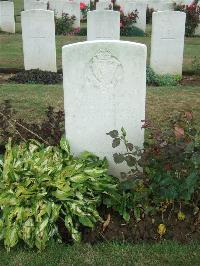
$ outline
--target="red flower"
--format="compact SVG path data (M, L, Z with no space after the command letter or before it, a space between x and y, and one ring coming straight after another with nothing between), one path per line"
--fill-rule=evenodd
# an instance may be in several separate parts
M85 8L86 6L86 4L82 2L80 2L80 8L81 10Z

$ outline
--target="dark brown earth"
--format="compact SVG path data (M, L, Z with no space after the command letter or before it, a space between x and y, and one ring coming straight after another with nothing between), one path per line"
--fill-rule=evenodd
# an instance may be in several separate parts
M181 85L190 86L200 86L200 75L183 75L183 77L181 81L180 82ZM16 74L12 73L0 73L0 84L7 83L10 77L11 77Z
M147 217L143 218L140 222L136 222L135 218L132 216L129 222L127 223L118 215L115 213L106 213L103 218L107 220L109 214L110 216L110 221L108 225L104 231L103 223L100 223L92 230L88 228L79 228L82 232L82 236L83 242L94 244L98 242L108 241L127 242L139 242L143 241L148 242L156 242L162 239L168 239L177 241L183 243L187 243L195 240L200 242L200 214L196 217L191 214L187 214L184 221L179 221L175 216L170 216L170 220L168 214L162 221L161 217ZM70 243L72 240L69 235L62 221L60 221L58 227L61 235L64 242ZM166 233L162 237L158 234L157 229L159 224L165 224L166 228Z
M181 83L181 85L197 86L200 86L200 75L184 75L180 83Z

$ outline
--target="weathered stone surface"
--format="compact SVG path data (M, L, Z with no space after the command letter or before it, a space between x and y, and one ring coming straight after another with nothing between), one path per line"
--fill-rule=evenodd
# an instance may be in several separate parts
M120 38L120 14L118 11L106 10L99 10L97 11L91 11L87 13L87 39L88 41L95 40L119 40Z
M38 69L50 71L55 72L57 71L56 64L56 58L55 35L55 31L54 12L47 10L29 10L21 12L22 35L23 43L24 61L24 65L26 70L34 69Z
M116 165L113 160L113 153L117 152L124 151L124 147L112 148L112 139L105 134L113 129L120 130L122 126L127 130L127 136L129 141L140 147L143 145L144 137L144 132L141 128L141 120L145 118L146 73L146 46L138 43L121 41L93 41L67 45L63 47L62 53L64 94L65 121L66 137L69 140L73 153L78 154L86 150L93 152L102 158L106 156L109 162L111 174L118 175L122 171L127 171L127 165Z
M15 27L14 10L14 3L10 1L0 1L0 29L3 31L11 33L15 33Z
M151 52L150 64L154 71L159 74L173 74L173 75L177 74L181 75L182 73L183 54L184 46L185 21L186 14L178 11L159 11L153 13L152 24Z

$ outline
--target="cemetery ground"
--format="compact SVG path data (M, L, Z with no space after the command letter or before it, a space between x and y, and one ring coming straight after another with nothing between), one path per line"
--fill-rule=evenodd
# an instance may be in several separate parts
M187 224L182 225L182 221L178 221L178 228L171 239L180 240L183 235L183 243L156 239L153 244L148 242L142 243L138 241L131 243L126 242L127 236L131 231L129 226L125 229L126 239L124 239L123 230L118 230L119 225L114 228L115 235L120 235L117 239L121 242L110 242L107 240L113 239L109 230L103 235L104 241L92 241L92 233L90 240L85 243L71 245L52 243L48 243L47 248L41 252L36 251L36 249L30 250L20 243L18 247L12 249L10 253L7 253L3 245L0 245L0 266L3 265L199 265L200 256L199 231L193 235L196 242L191 242L187 241ZM11 100L12 107L17 111L12 118L22 119L28 122L38 123L42 121L46 110L49 105L53 106L56 111L63 110L63 88L62 84L54 85L30 84L20 84L10 83L6 80L10 72L16 72L23 68L23 58L21 32L19 20L17 16L17 32L15 35L0 33L0 40L1 45L0 54L0 70L8 73L0 74L0 103L6 100ZM184 74L182 82L178 86L157 87L147 86L146 111L146 118L154 123L157 127L164 127L167 123L170 115L175 111L192 111L196 124L200 126L200 79L198 75L194 75L193 63L192 62L195 56L199 56L200 50L200 38L186 38L185 43L183 69ZM61 70L61 47L67 44L85 41L87 37L77 36L56 36L57 54L57 65L59 70ZM148 54L150 50L150 34L144 37L123 37L122 40L133 41L146 44L148 48ZM149 234L153 234L152 227L142 228L141 235L145 235L145 229ZM17 5L17 9L16 14L20 13L22 1L16 1ZM197 227L199 228L200 223L198 219ZM144 241L149 238L144 236ZM140 235L139 240L143 239Z
M200 255L200 245L197 243L192 243L183 245L179 243L169 241L152 245L153 244L143 244L109 243L101 243L96 245L82 244L69 245L50 243L45 251L40 252L24 249L20 246L11 251L13 252L7 253L3 247L0 247L0 252L1 256L0 261L0 266L10 265L11 266L32 266L36 265L39 266L46 265L50 266L59 265L95 265L100 266L104 265L106 266L110 265L121 266L130 265L141 266L145 265L154 266L175 265L177 266L182 265L187 266L191 265L195 266L199 265Z
M3 32L0 36L0 41L1 45L0 56L1 59L0 64L0 68L13 68L11 69L19 68L23 69L23 60L22 39L21 34L18 33L14 35L10 34L3 34ZM195 38L185 38L184 58L183 65L183 72L193 72L193 67L192 62L195 56L198 56L200 52L200 36ZM59 70L61 67L61 47L68 44L77 42L81 42L86 40L86 36L56 36L57 56L57 66ZM145 37L121 37L121 40L130 41L147 44L148 52L148 60L149 62L150 50L150 45L151 39L150 35Z
M52 85L30 84L24 84L2 83L0 86L0 100L1 104L5 100L11 100L13 108L17 111L16 118L21 118L33 122L38 122L42 120L46 109L49 105L53 106L57 110L63 110L63 89L62 85ZM200 86L183 86L179 85L174 87L147 87L147 97L146 112L148 120L154 121L159 126L163 125L164 126L168 120L171 113L175 111L192 111L195 117L195 121L200 122L200 106L199 102L200 96Z

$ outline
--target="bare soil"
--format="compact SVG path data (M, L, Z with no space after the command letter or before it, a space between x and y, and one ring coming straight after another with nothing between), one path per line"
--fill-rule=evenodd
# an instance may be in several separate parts
M181 85L194 86L200 86L200 75L184 75L181 81Z
M181 85L190 86L200 86L200 75L183 75L183 77L181 81L180 82ZM15 73L0 73L0 84L6 83L9 82L9 78L15 75Z
M108 213L101 216L106 220L110 214L110 221L105 230L103 223L99 223L94 229L90 229L85 227L81 228L83 242L94 244L98 242L108 241L127 242L132 242L134 243L143 241L148 242L156 242L161 240L161 238L173 240L183 243L188 243L192 241L200 241L200 214L196 217L193 215L188 213L184 221L179 221L175 215L171 216L167 218L167 214L164 220L161 219L161 217L149 217L147 216L137 223L133 215L127 224L118 214L114 213L110 213L106 212ZM71 243L72 241L62 221L59 221L58 227L61 236L64 242ZM162 237L158 234L157 229L159 224L165 224L166 228L166 234Z

